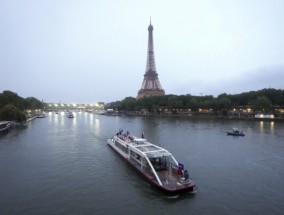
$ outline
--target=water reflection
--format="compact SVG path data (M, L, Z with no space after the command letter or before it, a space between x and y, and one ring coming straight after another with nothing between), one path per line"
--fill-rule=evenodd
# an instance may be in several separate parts
M78 116L77 113L73 113L74 117L75 118L71 118L73 127L75 129L77 126L77 120Z
M260 133L263 133L264 126L264 122L262 121L260 121L259 124Z
M93 114L89 114L90 118L90 124L93 125L94 121L93 123L94 119L94 115Z
M273 131L275 130L274 127L275 124L273 120L271 123L270 121L270 130Z
M260 121L259 124L259 129L260 133L268 132L272 134L273 136L275 128L275 123L274 121L268 122L268 121L266 122L264 121Z
M58 118L59 118L58 114L54 114L56 115L53 117L55 117L54 122L55 125L58 125Z
M99 135L100 133L100 120L99 119L95 119L95 124L94 125L96 134Z

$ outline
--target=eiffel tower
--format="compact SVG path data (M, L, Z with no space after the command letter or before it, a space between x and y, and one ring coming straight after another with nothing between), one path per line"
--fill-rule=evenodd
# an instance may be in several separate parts
M156 70L155 60L154 55L153 34L153 26L151 25L151 21L150 19L150 24L148 28L148 47L147 56L146 71L144 75L144 77L141 88L138 92L137 99L142 98L146 96L161 96L165 95L165 91L163 90L159 80L158 77Z

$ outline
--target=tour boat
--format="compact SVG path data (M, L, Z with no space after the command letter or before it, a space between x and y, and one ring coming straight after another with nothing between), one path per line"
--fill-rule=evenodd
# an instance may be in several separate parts
M196 184L190 177L187 170L184 169L184 165L178 162L170 152L163 148L153 144L149 142L144 138L138 138L131 135L128 131L124 134L121 130L111 138L107 140L109 146L113 149L120 155L146 179L152 186L156 187L160 190L165 192L169 194L176 194L186 192L196 192Z

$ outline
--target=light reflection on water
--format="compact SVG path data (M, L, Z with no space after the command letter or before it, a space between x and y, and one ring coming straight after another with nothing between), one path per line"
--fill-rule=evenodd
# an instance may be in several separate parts
M100 120L99 119L95 119L94 128L98 133L99 135L100 131Z
M274 135L275 122L274 121L268 122L270 121L259 121L259 129L260 133L268 132L272 135Z

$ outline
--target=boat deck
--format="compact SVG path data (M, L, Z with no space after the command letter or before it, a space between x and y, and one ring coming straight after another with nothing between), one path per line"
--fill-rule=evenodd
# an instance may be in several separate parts
M181 180L181 176L179 175L171 169L168 170L158 171L157 172L157 173L163 183L166 182L171 183L171 184L175 183L175 184Z
M159 171L157 173L160 178L160 179L163 184L163 186L165 186L172 189L181 189L187 187L191 184L193 184L193 181L190 179L188 179L186 184L184 184L184 177L183 179L181 175L178 175L175 169L171 169L167 170Z
M156 172L162 183L164 188L165 187L170 190L181 189L186 188L191 185L194 185L194 183L190 178L186 181L189 182L184 185L184 178L182 178L182 176L177 174L177 170L173 168L168 168L170 169L162 170L156 170ZM155 178L153 173L149 170L141 169L140 165L133 160L130 159L129 161L139 169L150 179L157 182L157 181Z

